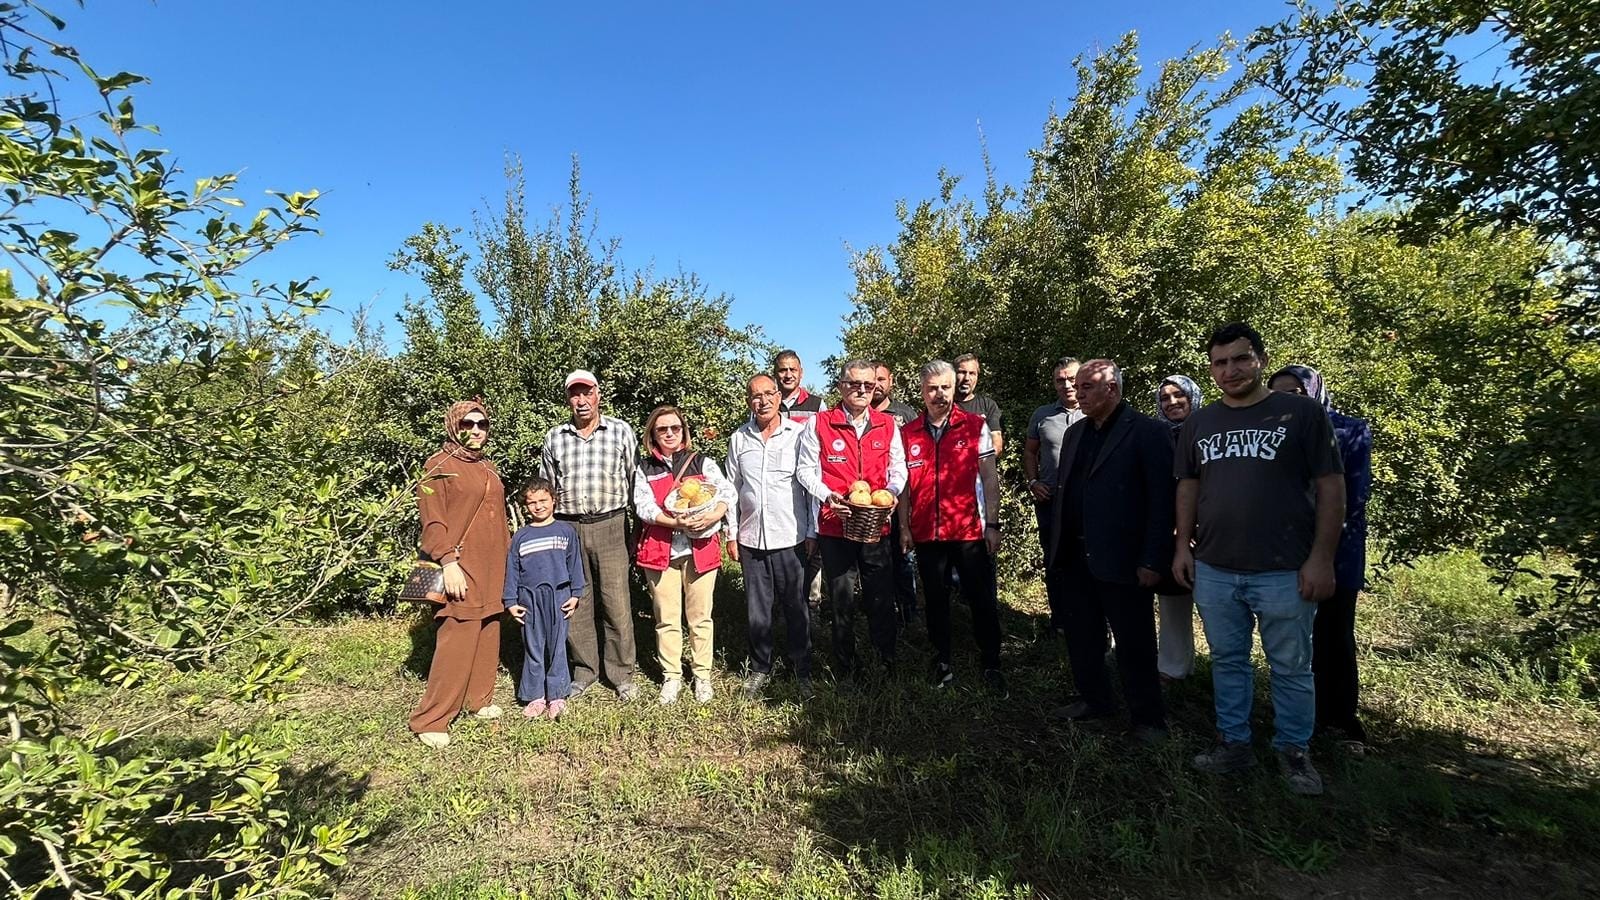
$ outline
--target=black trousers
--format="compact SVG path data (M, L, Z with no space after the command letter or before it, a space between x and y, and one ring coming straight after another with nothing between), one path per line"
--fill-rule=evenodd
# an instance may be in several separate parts
M1065 632L1066 613L1064 606L1066 590L1063 584L1064 570L1061 566L1047 567L1044 572L1044 578L1050 615L1050 628L1059 632ZM1051 530L1053 524L1050 504L1035 503L1035 510L1039 541L1046 561L1048 561L1053 536Z
M891 518L891 531L889 537L889 546L894 584L894 593L896 605L902 623L909 623L916 614L917 606L916 571L910 554L901 549L900 538L901 526L897 515Z
M1107 625L1115 640L1117 665L1132 724L1165 728L1164 706L1157 667L1157 643L1153 609L1153 589L1098 580L1090 571L1081 544L1076 543L1063 548L1058 559L1065 589L1066 637L1071 668L1080 696L1095 710L1108 713L1116 707L1105 662Z
M934 541L915 544L918 566L924 587L928 633L939 663L950 664L952 637L950 590L947 579L951 569L959 573L962 593L972 613L974 637L980 652L983 669L999 669L1000 663L1001 631L998 612L996 576L994 560L983 540L970 541Z
M892 565L886 538L866 545L843 537L824 536L817 537L828 599L833 609L832 634L834 660L841 677L854 673L857 666L854 634L856 573L859 573L870 639L885 663L892 663L895 658L897 618L894 606Z
M761 550L741 544L739 548L746 589L749 637L752 671L771 674L774 649L773 625L776 613L780 608L785 619L787 651L797 677L809 677L811 672L811 650L809 614L804 576L806 554L803 544L788 548Z
M1358 590L1338 588L1332 597L1319 603L1313 627L1313 667L1317 726L1342 729L1353 738L1365 740L1365 732L1358 715L1359 681L1356 657L1355 618Z

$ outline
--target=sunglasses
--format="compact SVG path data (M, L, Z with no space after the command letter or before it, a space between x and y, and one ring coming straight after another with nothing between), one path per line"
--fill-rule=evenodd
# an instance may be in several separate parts
M841 386L845 389L854 392L868 392L873 391L876 387L875 381L845 381Z
M655 427L655 432L659 434L662 433L678 433L683 431L683 426L674 424L675 425L660 425Z
M489 431L489 422L485 419L465 419L461 421L461 426L465 429L478 430Z

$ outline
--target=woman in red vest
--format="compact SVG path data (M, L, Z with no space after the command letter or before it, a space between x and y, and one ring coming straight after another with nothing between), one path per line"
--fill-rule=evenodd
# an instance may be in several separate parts
M702 704L712 699L711 667L713 659L712 601L717 571L721 564L723 529L731 529L736 492L715 461L692 449L692 441L680 409L665 404L653 410L645 426L646 454L638 465L633 491L634 508L642 524L636 559L645 576L654 607L658 656L664 675L660 698L662 706L674 703L683 689L682 648L685 623L690 633L694 698ZM668 497L675 491L692 496L685 511L673 509Z

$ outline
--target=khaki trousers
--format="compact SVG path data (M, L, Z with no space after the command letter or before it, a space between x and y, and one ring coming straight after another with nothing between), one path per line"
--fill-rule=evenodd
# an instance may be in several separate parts
M499 660L501 615L484 619L461 620L445 617L437 618L436 643L425 692L410 717L409 728L414 733L445 732L456 715L464 709L472 713L492 703Z
M713 629L712 608L717 569L696 574L691 557L674 560L664 571L643 570L654 607L658 658L666 679L682 678L683 633L686 624L690 635L692 670L695 677L710 678L713 659Z

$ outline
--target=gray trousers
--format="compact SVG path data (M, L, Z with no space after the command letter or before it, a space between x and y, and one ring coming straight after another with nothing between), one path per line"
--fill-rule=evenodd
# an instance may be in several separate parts
M636 650L630 602L629 579L630 564L626 528L626 511L591 525L573 521L582 544L585 587L570 621L568 648L573 670L572 683L587 685L602 677L616 688L631 683L636 666Z

